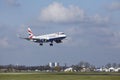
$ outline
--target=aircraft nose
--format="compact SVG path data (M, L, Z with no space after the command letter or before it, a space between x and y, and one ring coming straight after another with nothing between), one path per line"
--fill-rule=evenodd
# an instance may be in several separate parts
M65 38L68 36L64 35Z

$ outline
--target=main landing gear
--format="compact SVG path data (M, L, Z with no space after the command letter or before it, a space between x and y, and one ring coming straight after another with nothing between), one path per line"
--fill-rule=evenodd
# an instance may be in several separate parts
M52 42L48 45L53 46L53 42ZM43 43L38 44L41 46L43 46Z
M43 46L43 43L38 44L41 46Z
M51 44L50 42L50 46L53 46L52 42Z
M52 43L51 41L50 46L53 46L53 42Z

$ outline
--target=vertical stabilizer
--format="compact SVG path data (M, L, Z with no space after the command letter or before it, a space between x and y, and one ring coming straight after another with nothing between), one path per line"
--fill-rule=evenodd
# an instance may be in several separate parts
M31 40L33 36L34 36L31 29L29 27L28 30L29 37Z

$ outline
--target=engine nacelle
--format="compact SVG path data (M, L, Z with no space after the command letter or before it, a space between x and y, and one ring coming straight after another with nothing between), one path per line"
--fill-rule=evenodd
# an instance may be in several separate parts
M47 40L45 39L40 39L40 42L47 42Z
M62 43L62 41L60 40L55 40L56 43Z

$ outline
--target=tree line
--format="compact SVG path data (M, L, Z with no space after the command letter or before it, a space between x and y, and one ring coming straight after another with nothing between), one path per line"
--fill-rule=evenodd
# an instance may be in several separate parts
M65 65L64 66L60 66L50 67L49 65L37 66L32 66L18 65L11 65L13 64L5 65L0 65L0 72L17 72L28 71L26 72L31 71L52 71L50 72L55 71L53 72L57 71L56 72L64 71L66 68L71 67L76 71L78 72L82 70L84 68L88 70L86 71L92 71L90 72L95 71L93 70L97 68L97 67L93 65L92 65L88 62L80 61L82 62L77 63L79 64L69 66ZM101 67L103 67L107 68L114 67L115 68L120 67L120 64L114 63L108 63L105 65Z

